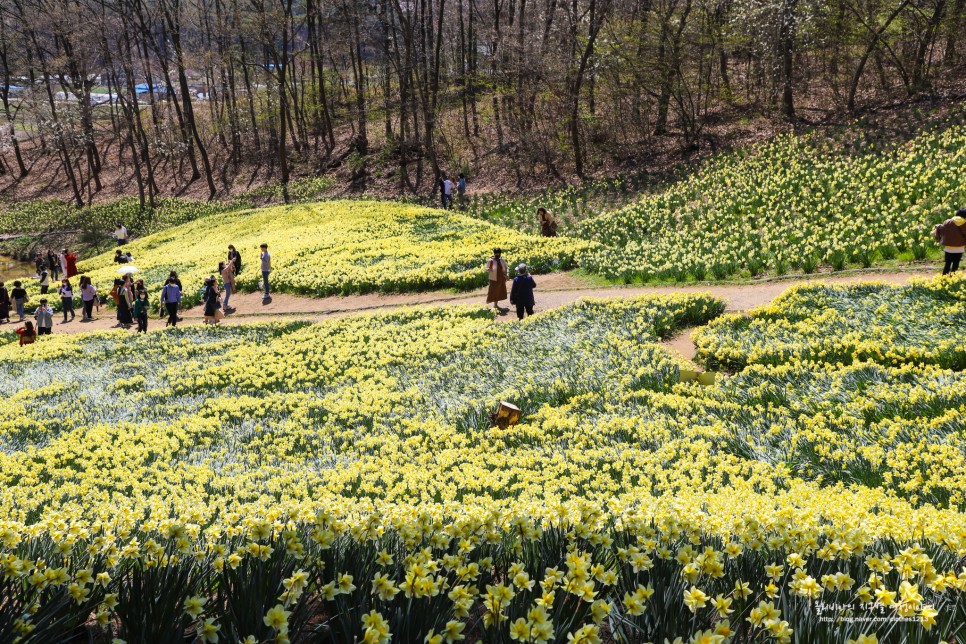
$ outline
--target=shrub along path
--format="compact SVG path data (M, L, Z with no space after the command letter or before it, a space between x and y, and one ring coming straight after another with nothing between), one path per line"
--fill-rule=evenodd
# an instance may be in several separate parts
M743 283L642 286L612 286L593 284L586 279L571 273L559 273L537 276L536 312L559 307L584 297L630 297L650 293L708 293L725 299L730 312L744 311L767 303L791 286L808 282L847 283L869 281L903 284L913 278L936 276L936 268L920 265L908 270L867 270L829 274L819 274ZM482 305L485 300L485 288L467 293L433 292L392 295L377 294L315 298L276 294L270 304L263 305L259 293L243 293L232 296L231 301L238 311L221 322L230 324L285 319L302 319L314 321L358 313L412 306L441 306L459 304ZM115 309L103 307L93 323L80 323L80 313L74 322L60 324L60 313L55 314L54 333L73 333L109 330L116 324ZM669 342L670 346L687 357L693 355L688 332ZM200 324L204 318L202 306L196 306L183 312L184 324ZM164 328L156 313L149 321L149 330ZM496 318L502 321L516 321L515 312Z

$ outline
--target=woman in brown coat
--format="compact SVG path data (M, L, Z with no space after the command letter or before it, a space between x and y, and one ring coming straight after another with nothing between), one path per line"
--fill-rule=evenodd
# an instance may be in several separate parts
M557 237L557 222L550 216L545 208L540 207L537 212L541 228L541 235L544 237Z
M493 303L495 310L502 314L510 309L503 309L499 306L499 302L508 298L506 284L508 277L508 265L505 259L502 258L502 252L500 248L493 249L493 256L487 261L487 269L489 276L489 285L486 302Z
M936 241L942 243L945 251L944 275L957 271L966 246L966 209L960 207L955 216L936 226L933 231Z

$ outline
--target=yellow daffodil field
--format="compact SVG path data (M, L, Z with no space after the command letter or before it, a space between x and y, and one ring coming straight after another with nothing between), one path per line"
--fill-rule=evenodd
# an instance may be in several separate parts
M586 300L509 325L476 308L414 309L326 321L181 328L132 337L121 332L53 336L28 347L0 346L0 384L7 395L0 440L0 641L55 642L79 636L130 642L485 642L598 643L607 642L950 642L966 628L966 532L963 428L966 376L937 359L891 359L888 352L830 344L824 354L754 348L759 344L790 345L810 332L805 318L846 328L844 308L854 297L866 298L866 343L885 339L874 331L908 312L906 355L942 335L937 327L954 310L962 282L946 279L903 289L871 286L792 290L766 313L801 322L774 336L746 331L713 296L692 295ZM697 337L705 363L743 366L705 386L689 378L695 367L658 344L661 339L710 323ZM521 407L521 424L495 427L488 415L501 399Z
M711 159L702 169L662 191L642 198L636 203L586 219L567 233L602 244L581 256L580 265L586 269L619 281L715 279L764 273L813 272L822 264L838 271L850 265L867 267L884 260L925 258L935 244L930 233L935 224L950 217L966 200L961 179L966 168L966 129L962 112L954 112L946 121L905 144L881 150L873 144L850 154L838 141L817 135L789 135Z
M445 211L391 202L369 201L331 201L311 204L232 211L204 217L137 239L123 248L133 255L139 274L153 294L159 290L171 270L178 270L189 302L197 302L203 279L216 273L219 261L225 260L229 243L241 252L243 267L238 279L239 289L254 290L260 278L259 245L266 242L272 257L272 286L277 291L314 296L374 292L400 292L449 288L465 289L487 284L484 265L494 246L499 246L514 263L525 262L537 273L573 267L576 254L594 243L575 239L544 239ZM80 263L79 269L99 285L109 285L117 275L112 251Z
M958 371L966 369L966 349L959 332L966 320L966 284L962 279L915 279L907 286L886 286L872 283L833 287L817 283L792 287L769 304L747 313L721 316L697 333L695 339L699 360L711 367L738 371L752 364L782 365L803 360L836 364L870 361L885 365L933 365Z

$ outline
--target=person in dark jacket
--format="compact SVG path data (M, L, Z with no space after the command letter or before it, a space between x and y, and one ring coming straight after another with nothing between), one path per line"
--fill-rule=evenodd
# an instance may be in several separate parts
M53 250L47 250L47 263L52 279L56 281L61 271L60 268L61 268L59 259Z
M149 305L147 292L144 289L137 292L133 308L133 314L137 324L137 333L146 333L148 328L148 321Z
M534 297L535 281L529 273L528 268L525 264L520 264L516 269L517 275L514 277L509 298L511 305L516 306L517 316L520 320L524 319L526 315L533 315L535 302Z
M204 323L209 324L217 324L219 321L217 317L217 312L220 308L219 294L217 288L217 283L214 277L205 278L203 296L204 306Z
M0 324L5 323L9 323L11 301L10 300L9 294L3 282L0 282Z
M936 226L933 231L935 240L943 244L945 252L944 268L942 274L945 275L958 270L966 245L966 208L960 208L955 216Z
M242 265L240 254L233 245L228 245L228 264L233 267L233 271L236 276L241 273Z

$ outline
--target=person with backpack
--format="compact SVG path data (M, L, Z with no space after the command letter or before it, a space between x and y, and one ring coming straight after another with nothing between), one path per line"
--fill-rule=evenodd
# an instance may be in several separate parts
M28 296L20 281L15 281L13 285L15 287L11 290L10 295L13 300L20 323L25 320L25 306L28 300Z
M58 289L58 293L61 298L63 313L63 324L68 322L68 312L70 315L70 321L74 320L76 316L74 311L72 287L68 279L64 279Z
M48 304L46 299L40 299L40 306L36 309L34 316L37 321L37 335L51 335L53 323L53 310Z
M181 290L177 283L175 277L170 277L161 292L161 300L163 307L168 312L168 318L166 326L176 327L178 319L178 307L181 301L182 295Z
M133 308L134 316L137 322L137 333L146 333L148 328L148 315L149 305L147 292L143 290L139 290Z
M966 208L959 208L953 217L936 226L933 230L933 234L936 241L942 243L945 253L942 276L958 271L966 245Z
M23 327L16 329L15 332L19 337L19 346L22 347L26 345L32 344L36 341L37 333L32 322L30 321L26 321Z
M509 297L511 305L515 305L518 319L523 320L525 315L533 315L533 310L535 305L534 292L536 285L535 281L530 274L526 264L519 264L516 269L517 274L514 278Z

